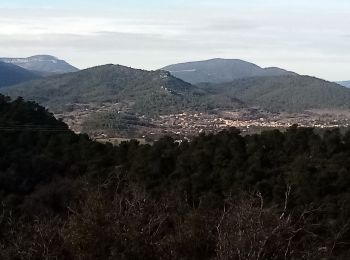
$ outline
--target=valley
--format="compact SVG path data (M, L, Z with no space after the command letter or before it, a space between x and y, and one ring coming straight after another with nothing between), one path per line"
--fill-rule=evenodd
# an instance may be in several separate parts
M203 132L216 133L226 128L233 127L239 128L245 134L255 133L270 129L285 129L295 124L306 127L325 128L341 127L348 128L350 120L350 89L337 84L313 77L299 75L293 72L278 68L262 68L254 64L240 60L214 59L203 61L171 65L160 70L150 71L132 68L120 65L107 64L73 72L41 77L2 88L1 93L15 98L19 96L39 103L47 108L77 133L85 133L97 140L115 140L115 138L134 138L152 142L168 134L178 140L189 139ZM51 71L58 71L64 65L67 70L75 67L49 55L41 55L26 59L4 59L10 63L5 65L16 67L13 63L40 68L49 62ZM25 70L19 66L17 70Z
M60 118L68 125L70 129L77 133L88 133L94 140L110 140L113 144L117 138L138 139L147 142L153 142L165 135L171 136L178 140L190 139L201 133L216 133L224 129L231 127L235 127L241 130L243 134L247 134L258 133L264 130L278 129L283 130L296 124L302 127L312 127L324 129L341 127L346 128L350 126L350 111L344 110L318 110L306 111L303 113L275 113L262 110L249 108L232 110L215 110L208 112L187 112L162 115L151 117L136 114L131 111L126 104L120 103L109 103L97 104L92 103L90 104L73 104L71 110L73 111L55 114L56 118ZM118 120L114 115L120 115L125 119ZM108 118L101 124L102 118Z

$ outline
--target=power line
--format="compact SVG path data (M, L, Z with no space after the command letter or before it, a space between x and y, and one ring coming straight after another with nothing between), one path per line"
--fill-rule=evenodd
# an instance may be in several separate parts
M48 132L70 132L71 130L69 128L56 126L37 125L31 124L6 124L0 123L0 131L29 131Z

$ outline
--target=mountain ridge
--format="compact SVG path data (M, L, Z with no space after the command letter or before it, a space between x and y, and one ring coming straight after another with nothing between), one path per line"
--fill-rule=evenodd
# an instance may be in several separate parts
M339 108L350 109L350 90L338 84L310 76L290 75L280 75L282 76L264 77L255 77L239 79L229 83L202 85L204 89L230 97L234 97L241 100L250 106L258 106L264 109L277 112L285 111L286 112L301 112L308 109L325 108Z
M154 115L178 113L189 111L202 111L207 112L214 109L225 110L252 107L259 107L265 110L280 112L280 111L299 112L309 109L328 108L349 108L350 100L350 90L337 84L313 77L291 74L272 76L258 76L246 78L240 78L227 83L215 84L209 83L193 85L172 75L170 72L162 70L149 71L118 65L108 64L89 68L78 72L51 76L9 87L3 88L1 92L12 97L20 96L38 102L42 105L46 106L54 112L64 112L75 104L93 104L97 107L104 103L115 104L120 104L129 111L144 115ZM268 68L276 74L281 70L274 68Z
M12 64L6 63L0 61L0 88L4 87L8 87L17 84L27 81L36 79L41 78L36 74L34 73L24 69L21 67Z
M202 90L180 79L175 78L168 72L160 70L152 71L141 70L119 65L108 64L90 68L74 73L70 73L43 78L26 84L21 84L3 90L2 92L13 97L21 96L29 100L33 100L47 106L55 111L63 109L66 104L73 103L86 103L97 102L124 103L131 107L136 111L141 112L160 113L177 111L179 107L186 107L190 105L192 101L204 93Z
M53 56L49 55L35 55L25 58L0 58L0 61L7 63L13 64L28 70L36 73L42 76L46 76L54 74L60 74L72 72L77 72L78 70L77 68L71 65L65 61Z
M336 83L345 87L350 88L350 81L340 81L336 82Z
M275 67L263 68L253 63L238 59L229 59L215 58L213 59L180 63L167 66L161 69L168 71L176 77L177 77L192 84L206 83L205 82L217 84L229 82L237 79L261 76L297 75L296 73Z

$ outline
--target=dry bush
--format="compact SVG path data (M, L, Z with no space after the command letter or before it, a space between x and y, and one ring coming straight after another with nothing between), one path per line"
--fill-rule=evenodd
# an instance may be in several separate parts
M160 198L151 198L141 187L133 186L124 187L122 192L117 190L112 197L110 191L104 192L103 188L88 190L85 200L77 209L70 209L71 215L63 231L65 244L69 252L77 259L210 259L215 253L215 239L216 231L215 226L217 219L212 212L193 208L174 194L169 193Z
M43 219L35 219L34 221L28 222L20 220L14 220L10 213L1 224L6 226L6 231L1 234L2 240L0 243L0 259L45 259L47 260L64 258L69 260L69 255L64 253L63 242L60 232L62 226L62 222L59 218Z
M281 210L271 207L265 208L262 196L259 193L258 196L244 195L240 200L228 198L220 220L217 226L218 239L217 242L217 259L283 259L329 259L331 251L316 234L312 233L310 228L312 227L308 220L313 211L305 211L296 216L287 212L287 205L290 188L286 193L285 207Z
M159 259L163 260L172 259L306 259L332 259L332 252L342 235L346 231L346 227L335 233L334 241L326 233L327 243L314 232L315 226L311 220L313 215L320 213L310 210L295 214L288 211L289 188L286 193L285 205L281 207L265 207L262 195L254 196L245 193L237 197L227 197L223 211L210 208L194 208L173 193L160 198L152 198L142 189L137 186L124 185L122 189L108 186L87 186L83 190L81 200L78 205L68 207L69 214L58 218L16 219L5 209L0 216L0 259Z
M72 214L64 230L64 234L65 242L76 259L154 259L160 239L164 236L168 217L167 213L168 209L166 204L161 202L157 202L151 199L140 188L132 187L122 193L116 193L112 200L108 200L101 190L90 191L90 195L86 199L81 209L77 210L71 210Z
M174 216L173 221L175 226L173 232L169 233L161 242L159 249L159 259L211 259L215 254L216 235L215 224L217 220L215 216L216 212L212 212L195 209L189 209L186 215L178 216Z

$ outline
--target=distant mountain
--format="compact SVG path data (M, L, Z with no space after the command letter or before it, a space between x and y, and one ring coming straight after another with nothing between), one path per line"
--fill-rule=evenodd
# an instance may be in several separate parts
M27 81L39 78L39 76L18 66L11 64L0 62L0 88L17 84Z
M350 88L350 81L339 81L341 82L338 82L336 83L345 87Z
M99 108L103 103L118 104L122 105L122 110L147 115L154 115L185 112L186 111L208 111L214 109L227 109L247 107L258 107L272 111L300 112L308 109L319 108L350 108L350 90L337 84L312 77L293 74L289 75L250 77L237 79L231 82L218 84L208 83L193 85L175 77L168 72L160 70L150 71L135 69L119 65L104 65L76 72L43 78L13 86L2 88L0 92L14 97L21 96L28 100L34 100L47 107L54 112L62 112L70 110L74 104L94 104ZM267 73L277 74L282 71L275 68L266 69Z
M147 71L135 69L118 65L105 65L84 70L74 73L53 76L22 84L2 90L2 92L14 97L21 96L28 100L34 100L56 112L67 109L69 104L82 103L99 103L103 102L122 103L128 106L134 111L145 114L160 113L167 113L180 111L191 106L198 107L204 104L199 100L204 94L204 91L188 83L174 77L169 72L163 71Z
M28 70L33 71L40 75L44 76L48 76L54 74L60 74L79 71L78 69L69 64L65 61L49 55L38 55L25 58L0 58L0 61L13 64L21 67Z
M264 77L257 77L241 79L236 80L230 83L225 83L217 85L208 84L200 86L204 89L211 92L229 97L236 98L243 101L249 106L257 106L268 110L275 111L300 112L304 110L316 108L341 108L350 109L350 90L335 83L329 82L313 77L295 75L297 76L288 75L286 76Z
M212 59L210 60L200 61L176 64L164 67L163 70L169 71L172 75L192 84L204 83L205 82L218 84L220 83L231 82L234 80L244 78L262 76L271 76L292 75L296 75L296 73L273 67L274 68L262 68L252 63L236 59Z

